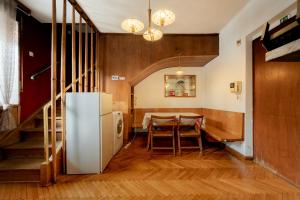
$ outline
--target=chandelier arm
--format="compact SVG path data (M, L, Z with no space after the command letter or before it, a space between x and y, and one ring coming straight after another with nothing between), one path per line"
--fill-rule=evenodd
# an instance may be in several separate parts
M151 5L150 1L152 0L149 0L149 4L148 13L148 27L150 30L151 24L151 12L152 14Z

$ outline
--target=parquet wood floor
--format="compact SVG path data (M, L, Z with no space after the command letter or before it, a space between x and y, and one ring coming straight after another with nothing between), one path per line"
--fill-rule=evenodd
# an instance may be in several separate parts
M59 200L64 199L89 199L112 200L177 200L261 200L300 200L300 190L277 176L259 166L251 161L241 161L224 151L219 151L207 150L203 156L196 151L183 153L183 155L174 157L170 154L156 154L152 155L145 148L145 143L146 139L138 137L134 143L127 149L123 149L120 153L113 158L104 174L98 175L84 175L60 176L57 184L47 187L39 187L39 185L34 183L18 183L0 184L0 200L17 199L55 199Z

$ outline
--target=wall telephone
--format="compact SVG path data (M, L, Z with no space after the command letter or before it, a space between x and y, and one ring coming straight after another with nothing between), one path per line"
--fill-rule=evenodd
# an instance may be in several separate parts
M236 82L231 82L230 85L230 92L233 93L237 94L237 95L241 94L242 90L242 81L234 81Z

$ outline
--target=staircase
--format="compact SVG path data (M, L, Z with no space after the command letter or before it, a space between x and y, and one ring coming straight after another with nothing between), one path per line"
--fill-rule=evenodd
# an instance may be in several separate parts
M41 111L25 124L22 127L19 131L19 142L9 146L0 149L0 182L41 182L41 165L45 162L44 151L44 140L43 111ZM56 142L57 147L61 146L61 117L57 117L57 144ZM49 129L49 152L51 157L51 132ZM57 108L57 116L60 116L60 110L61 109ZM49 117L49 128L50 124L51 117Z

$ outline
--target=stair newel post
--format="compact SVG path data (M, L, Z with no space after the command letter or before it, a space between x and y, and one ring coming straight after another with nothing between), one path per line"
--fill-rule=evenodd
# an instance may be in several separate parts
M57 167L56 158L56 105L57 85L57 42L56 11L56 0L52 0L52 42L51 67L51 117L51 139L52 149L51 147L52 153L52 161L53 179L54 184L56 181L56 171Z
M84 78L84 92L88 92L88 25L86 21L85 26L85 68L84 75L85 73Z
M83 90L82 75L82 17L80 14L79 29L79 60L78 58L79 64L79 92L82 92Z
M90 91L93 92L94 92L94 81L95 83L94 78L94 48L93 29L91 26L91 31L90 38L91 36L90 45L91 50L90 53L90 58L91 72L90 77L91 75L90 82Z
M63 11L62 28L61 47L61 118L62 122L61 126L62 132L62 146L63 166L63 170L65 173L66 169L66 159L65 140L65 94L66 82L65 80L66 76L65 71L66 73L66 0L63 0Z
M75 9L73 5L72 8L72 92L76 92L76 42L75 25Z

